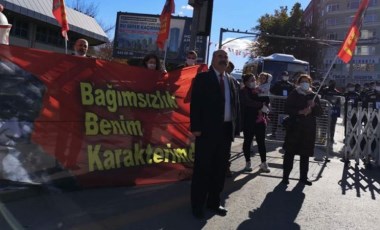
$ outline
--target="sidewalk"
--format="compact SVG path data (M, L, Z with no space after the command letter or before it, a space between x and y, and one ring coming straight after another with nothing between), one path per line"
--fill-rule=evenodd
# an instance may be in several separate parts
M1 230L12 229L9 224L27 229L154 229L305 229L335 229L379 229L380 223L380 171L378 167L368 170L364 169L363 165L356 166L353 160L350 165L345 166L340 160L340 155L339 151L342 146L343 133L341 124L338 125L336 136L337 142L333 147L334 152L330 162L310 160L309 178L313 181L313 185L305 187L298 183L299 173L299 163L297 157L290 178L290 183L287 187L280 183L282 175L282 162L281 143L268 142L268 163L271 169L271 173L259 173L260 160L258 155L252 157L253 171L249 173L241 172L245 164L241 151L243 139L237 138L232 147L232 169L234 173L232 178L227 178L224 192L225 204L229 211L226 217L215 216L206 211L206 219L200 221L194 218L191 214L189 199L190 195L190 181L181 182L170 184L136 187L104 188L62 193L55 191L42 191L31 196L14 200L10 199L0 204L0 210L3 215L0 219ZM316 148L318 154L324 155L324 148Z

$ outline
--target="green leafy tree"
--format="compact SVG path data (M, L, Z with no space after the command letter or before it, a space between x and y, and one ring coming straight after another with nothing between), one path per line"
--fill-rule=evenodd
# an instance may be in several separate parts
M315 55L317 51L317 47L314 41L310 37L315 36L316 27L310 26L306 26L303 17L303 11L300 3L295 3L289 14L287 7L280 7L280 9L274 11L274 14L266 14L258 19L259 24L253 29L260 32L257 42L253 43L251 47L253 53L257 56L267 56L276 53L285 53L294 55L296 58L309 61L312 66L316 60ZM301 38L303 39L296 39Z

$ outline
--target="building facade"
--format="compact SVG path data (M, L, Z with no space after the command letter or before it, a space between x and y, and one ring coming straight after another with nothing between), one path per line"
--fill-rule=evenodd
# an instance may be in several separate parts
M362 84L367 82L380 81L380 0L369 0L369 6L364 16L361 31L361 35L359 40L352 60L346 64L339 59L334 64L329 75L330 79L335 79L338 86L344 86L349 82L359 83ZM316 36L325 42L319 42L320 52L320 62L318 68L322 76L327 72L339 50L341 43L345 38L349 28L359 7L361 0L312 0L305 10L305 21L310 25L315 22L318 26Z
M14 45L31 48L47 50L64 53L65 51L65 41L61 34L61 28L52 13L52 0L0 0L0 3L5 7L3 12L12 26L10 33L10 45ZM66 7L66 11L70 29L68 33L69 40L68 43L68 48L71 53L74 42L79 38L84 38L88 40L90 46L94 46L102 44L108 41L108 38L106 34L94 18L70 8Z

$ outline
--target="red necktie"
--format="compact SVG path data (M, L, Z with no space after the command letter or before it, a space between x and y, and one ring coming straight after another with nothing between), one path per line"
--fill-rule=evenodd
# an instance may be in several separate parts
M220 77L219 82L221 90L223 97L224 99L225 95L225 89L224 85L223 74L220 74Z

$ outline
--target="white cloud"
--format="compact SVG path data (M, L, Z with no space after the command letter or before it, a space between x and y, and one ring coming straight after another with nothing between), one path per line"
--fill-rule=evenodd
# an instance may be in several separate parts
M185 5L181 7L181 9L188 10L192 11L193 9L193 7L189 5Z
M184 14L184 12L183 11L179 11L178 14L179 16L183 16Z
M222 44L226 44L222 46L235 50L243 51L247 51L248 50L250 45L251 45L253 41L248 39L240 39L233 40L236 38L226 38L222 43Z

